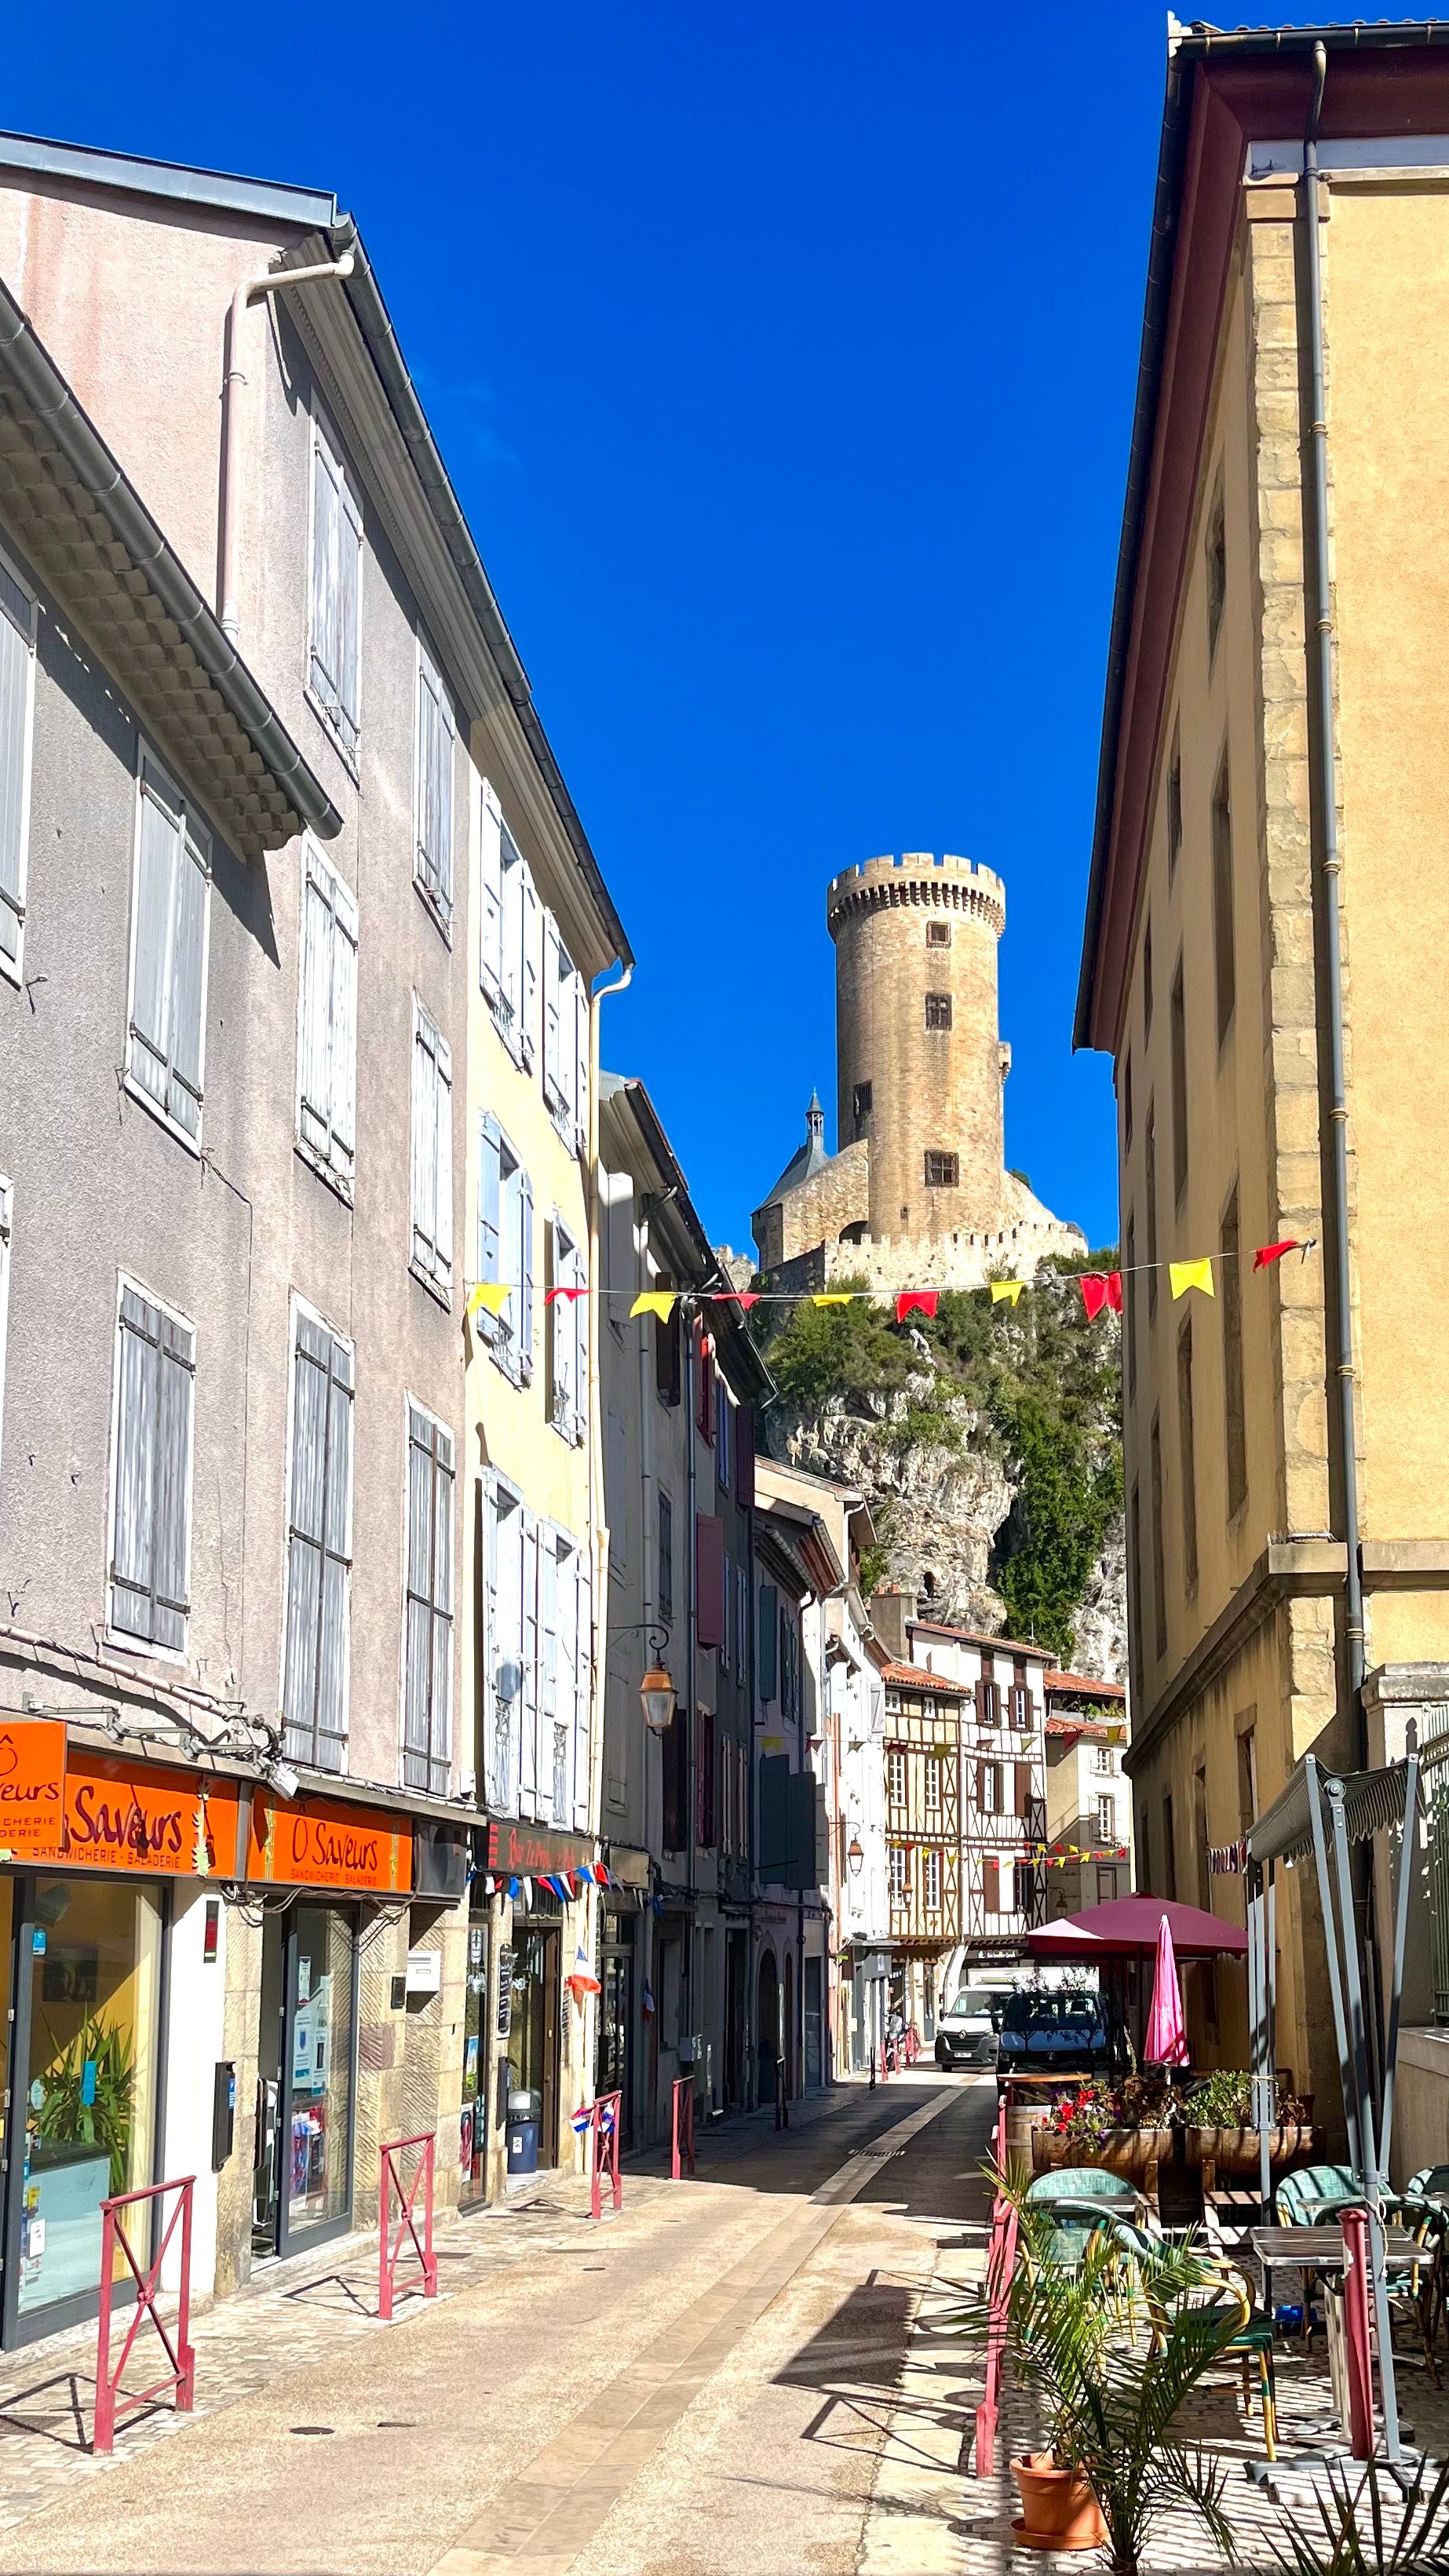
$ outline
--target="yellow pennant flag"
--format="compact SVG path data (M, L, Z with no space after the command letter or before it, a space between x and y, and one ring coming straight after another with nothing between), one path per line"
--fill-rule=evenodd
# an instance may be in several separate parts
M655 1315L662 1321L668 1321L677 1302L677 1292L649 1291L638 1294L629 1311L630 1318L647 1314Z
M1184 1260L1169 1263L1171 1295L1174 1302L1194 1287L1210 1297L1215 1295L1211 1257Z
M495 1318L502 1313L512 1293L512 1283L496 1282L480 1282L474 1286L467 1300L467 1314L471 1316L482 1308Z
M991 1303L1009 1302L1014 1309L1020 1298L1026 1283L1021 1280L998 1280L990 1283Z
M854 1301L852 1292L813 1294L811 1300L812 1304L818 1307L841 1305Z

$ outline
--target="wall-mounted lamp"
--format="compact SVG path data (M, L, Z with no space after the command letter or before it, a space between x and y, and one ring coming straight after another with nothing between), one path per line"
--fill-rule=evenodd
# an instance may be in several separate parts
M854 1836L848 1848L847 1857L851 1877L858 1877L863 1866L864 1852L858 1836Z

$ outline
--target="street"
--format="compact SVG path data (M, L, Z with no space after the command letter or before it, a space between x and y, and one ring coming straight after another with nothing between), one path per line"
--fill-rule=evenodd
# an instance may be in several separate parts
M436 2305L407 2302L391 2329L373 2322L377 2278L363 2251L333 2273L313 2262L319 2295L354 2313L339 2341L321 2337L259 2384L206 2412L232 2348L244 2343L253 2380L272 2300L232 2301L198 2324L197 2418L157 2417L161 2437L122 2433L113 2465L89 2461L58 2410L48 2440L68 2456L50 2499L0 2533L0 2569L304 2576L334 2570L393 2576L550 2576L601 2563L642 2576L902 2567L898 2547L872 2544L872 2499L910 2327L943 2244L983 2245L981 2162L995 2088L922 2070L876 2091L842 2087L780 2136L755 2121L703 2141L694 2182L626 2171L623 2212L595 2226L554 2186L531 2213L457 2221L440 2236L442 2293ZM964 2404L941 2447L940 2408L926 2406L901 2452L905 2470L924 2470L941 2530L961 2509L954 2474ZM0 2469L9 2472L38 2415L19 2393L51 2376L38 2355L5 2382ZM522 2245L461 2291L448 2282L470 2239L516 2230Z

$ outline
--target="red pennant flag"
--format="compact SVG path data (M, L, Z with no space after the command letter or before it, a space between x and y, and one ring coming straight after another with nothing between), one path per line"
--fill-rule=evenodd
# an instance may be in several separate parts
M585 1286L558 1285L548 1289L545 1294L545 1306L549 1305L560 1299L566 1299L572 1302L589 1293Z
M1296 1239L1288 1238L1256 1249L1253 1266L1255 1272L1267 1268L1293 1250L1303 1248Z
M897 1296L895 1304L895 1317L898 1322L917 1309L932 1319L937 1314L938 1291L902 1292Z
M734 1302L744 1311L748 1312L760 1299L761 1292L740 1292L731 1290L723 1292L711 1292L711 1302Z
M1120 1314L1122 1310L1122 1278L1119 1270L1106 1274L1080 1274L1079 1283L1087 1320L1093 1320L1107 1307Z
M1121 1314L1123 1310L1123 1290L1122 1275L1120 1271L1111 1271L1106 1278L1107 1303L1114 1312Z

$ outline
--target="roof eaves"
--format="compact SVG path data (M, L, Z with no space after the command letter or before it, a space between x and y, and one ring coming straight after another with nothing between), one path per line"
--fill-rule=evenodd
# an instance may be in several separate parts
M0 131L0 170L71 179L86 185L249 215L310 230L329 228L338 219L334 193L268 181L38 137Z

